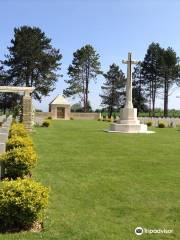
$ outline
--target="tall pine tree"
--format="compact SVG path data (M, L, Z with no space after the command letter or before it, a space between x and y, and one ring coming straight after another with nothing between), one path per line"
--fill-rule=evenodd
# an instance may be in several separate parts
M168 105L169 93L170 89L176 82L179 77L180 69L179 70L178 59L176 53L172 48L168 47L167 49L163 49L162 55L163 59L161 70L161 74L163 86L164 98L164 117L167 117L168 115Z
M21 100L21 96L19 94L13 93L0 93L0 109L2 109L4 114L8 111L12 111L17 107ZM6 86L11 85L12 79L8 75L4 68L3 62L1 60L0 65L0 86Z
M141 62L139 62L134 68L133 75L132 73L133 79L133 89L132 93L133 101L133 106L138 109L137 110L138 114L140 112L147 111L147 102L145 88L145 82L144 77L142 73Z
M124 105L125 93L124 95L125 89L125 76L123 72L118 68L120 67L115 64L111 64L109 70L106 74L103 74L105 81L104 85L101 87L103 92L104 93L99 96L102 98L102 105L106 107L108 111L108 116L111 117L113 112L114 111L115 111Z
M60 61L62 57L59 50L52 47L50 38L46 37L45 33L41 31L41 29L36 27L22 26L22 27L14 29L14 39L10 40L12 45L8 48L9 50L9 55L6 56L4 63L9 69L8 74L11 79L11 85L19 86L36 87L33 95L36 99L41 100L42 96L47 96L49 92L53 90L58 77L56 71L60 69Z
M0 61L0 86L5 86L7 83L7 78L4 68L3 63L4 62ZM0 109L2 109L4 114L6 113L6 108L8 107L7 100L7 94L5 93L0 93Z
M158 90L162 87L162 84L160 75L162 63L162 49L158 43L154 43L150 44L147 50L144 60L141 65L142 67L142 73L144 80L145 78L146 91L148 96L150 100L151 105L150 103L151 115L154 116L155 114L155 106L156 98L158 94Z
M74 51L72 64L69 66L68 70L68 74L70 78L70 79L65 81L68 85L68 86L63 92L64 95L68 97L77 95L79 96L84 108L84 112L85 112L89 111L88 106L89 85L91 80L95 80L97 75L101 73L100 69L99 54L97 54L94 48L90 45L85 45L85 46L75 52Z

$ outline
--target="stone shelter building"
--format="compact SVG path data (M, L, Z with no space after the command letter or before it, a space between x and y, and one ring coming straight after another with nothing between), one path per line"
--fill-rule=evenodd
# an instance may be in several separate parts
M70 118L70 105L68 101L61 95L58 95L49 105L49 112L51 112L52 119L67 120L71 119Z

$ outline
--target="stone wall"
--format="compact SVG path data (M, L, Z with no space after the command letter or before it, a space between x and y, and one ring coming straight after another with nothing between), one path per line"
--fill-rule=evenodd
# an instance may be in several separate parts
M98 113L83 113L71 112L70 114L70 118L72 117L74 119L84 120L82 119L86 120L97 120L100 116L100 114ZM52 116L51 112L35 112L35 123L41 119L41 120L49 117L53 117Z
M76 120L76 119L79 120L96 120L100 117L100 113L83 113L72 112L70 113L70 117L71 117Z
M52 117L52 116L51 112L34 112L34 124L37 125L42 125L43 122L45 118Z
M52 116L51 112L35 112L35 119L37 117L45 119L44 118L52 117Z

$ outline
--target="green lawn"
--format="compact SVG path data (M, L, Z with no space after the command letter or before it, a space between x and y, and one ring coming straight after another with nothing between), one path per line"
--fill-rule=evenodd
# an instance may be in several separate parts
M0 235L0 239L27 240L35 239L82 240L122 240L145 239L172 239L176 240L180 239L180 131L177 129L155 129L156 134L110 134L103 131L108 125L108 123L93 121L54 121L50 128L37 128L33 135L34 142L39 155L39 162L33 173L34 177L42 183L51 187L50 201L49 205L48 216L44 224L45 230L41 233L28 233ZM149 228L162 228L173 229L175 233L168 235L153 235L145 234L141 236L135 236L134 229L138 226Z

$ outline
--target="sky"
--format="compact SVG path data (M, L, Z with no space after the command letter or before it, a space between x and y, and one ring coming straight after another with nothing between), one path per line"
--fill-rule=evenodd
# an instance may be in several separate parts
M68 79L67 72L67 68L72 61L73 53L78 49L87 44L91 44L100 55L101 67L105 73L112 63L117 63L126 74L126 66L122 64L122 60L127 58L128 52L132 52L134 60L142 61L147 50L149 44L153 42L159 42L162 47L166 48L170 46L176 51L178 56L180 56L180 0L83 0L0 0L0 59L4 60L4 55L8 53L7 47L10 46L10 41L13 37L13 28L24 25L40 27L45 34L52 39L52 43L53 47L60 49L63 56L61 73L64 76L58 80L55 90L50 93L48 97L43 98L41 103L34 101L35 107L47 112L49 102L59 94L61 94L67 86L63 80ZM94 109L100 107L101 101L99 96L104 79L98 75L96 83L92 82L90 86L90 100L91 104ZM180 95L180 89L173 87L169 102L169 108L173 108L180 109L180 98L175 97ZM157 102L156 107L163 107L163 102L161 98ZM78 99L70 100L70 104L78 102Z

